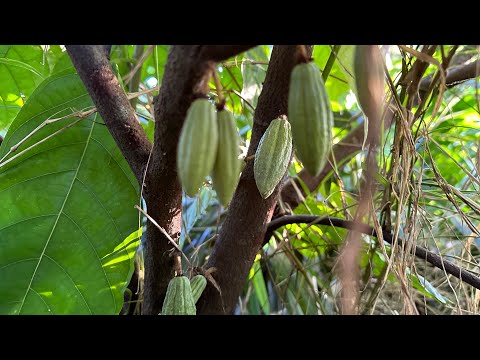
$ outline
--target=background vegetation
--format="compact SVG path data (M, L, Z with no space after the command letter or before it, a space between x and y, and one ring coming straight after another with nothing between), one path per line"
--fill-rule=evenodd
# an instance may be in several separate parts
M281 79L289 76L296 47L259 46L222 50L214 46L200 48L157 45L115 45L102 55L100 47L66 48L58 45L0 46L0 133L4 138L0 150L0 313L7 314L129 314L158 313L171 270L171 259L159 255L171 247L162 234L134 205L142 206L177 242L189 261L182 264L186 273L217 268L199 307L201 313L217 313L254 314L342 314L342 290L337 261L349 230L328 222L328 218L353 220L365 171L365 118L357 102L353 71L354 46L314 45L310 50L315 63L323 72L335 117L333 158L317 178L308 177L294 157L282 189L275 192L269 203L249 196L248 163L231 207L221 207L209 180L195 198L182 197L171 160L185 112L209 64L216 67L226 99L226 107L234 113L242 140L243 157L255 149L263 129L283 110L269 110L268 99L286 97ZM436 267L413 253L417 245L470 272L474 280L478 276L480 255L479 220L480 105L478 85L479 53L475 46L453 45L413 45L380 47L385 61L386 86L376 185L367 221L385 241L391 233L392 244L364 234L361 241L358 303L355 312L363 314L478 314L480 295L478 288L449 274L441 263ZM305 224L294 219L286 225L267 228L267 224L288 215L313 215ZM238 253L223 253L215 248L220 241L227 245L238 241ZM139 128L121 126L132 121L133 110L149 141L140 139ZM108 62L121 87L110 91L110 83ZM217 99L216 85L209 79L208 96ZM239 274L230 287L230 270L238 267ZM250 211L263 227L246 220ZM244 262L248 271L245 279L240 268ZM317 216L326 224L310 224Z

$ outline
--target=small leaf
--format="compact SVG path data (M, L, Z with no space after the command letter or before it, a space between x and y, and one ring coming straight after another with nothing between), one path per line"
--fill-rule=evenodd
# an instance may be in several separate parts
M268 294L265 282L259 261L255 261L252 268L251 273L253 269L253 277L252 279L256 295L258 299L260 306L262 310L266 315L270 315L270 307Z
M418 290L423 294L430 298L434 299L443 304L447 304L450 301L441 295L439 291L428 281L425 278L418 274L412 274L408 268L407 270L407 274L412 282L413 287Z

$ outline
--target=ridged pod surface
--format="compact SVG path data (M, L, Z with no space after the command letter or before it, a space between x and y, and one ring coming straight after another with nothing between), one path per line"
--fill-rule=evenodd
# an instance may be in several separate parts
M265 199L270 196L287 171L290 162L292 149L292 137L290 124L287 120L281 119L275 119L270 124L260 140L255 156L254 165L254 175L257 187L262 197Z
M191 289L193 297L194 302L196 303L200 297L207 285L207 281L205 277L201 274L194 276L190 281Z
M222 110L217 113L218 139L217 154L212 175L213 185L223 206L227 206L233 195L239 179L240 167L240 162L238 161L240 138L236 126L234 118L232 113L226 110Z
M195 302L193 298L190 280L184 276L178 276L170 280L167 290L162 309L162 315L196 315L196 311Z
M331 109L330 102L325 85L318 67L312 62L295 65L291 75L288 102L288 119L291 124L293 140L297 155L310 175L314 176L318 175L325 165L329 156L332 142L333 113Z
M218 136L218 132L214 105L205 99L197 99L191 105L187 113L185 121L181 132L178 146L177 159L178 173L180 181L187 195L191 197L195 196L201 186L206 176L210 174L213 168L217 154Z

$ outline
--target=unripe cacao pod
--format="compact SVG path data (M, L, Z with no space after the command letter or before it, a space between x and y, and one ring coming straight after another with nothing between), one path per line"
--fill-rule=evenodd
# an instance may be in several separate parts
M328 159L332 143L333 113L331 109L330 102L325 85L318 67L313 62L296 65L291 74L288 102L288 119L291 124L292 130L293 141L296 151L296 155L310 175L314 176L318 175L325 165Z
M217 154L218 134L214 105L205 99L197 99L191 105L187 113L186 118L180 136L177 154L177 162L179 179L187 195L191 197L195 196L201 186L206 176L210 174L213 168Z
M222 110L217 113L218 139L217 154L212 175L213 187L216 191L219 199L223 206L227 206L233 195L239 179L240 167L240 163L238 160L240 139L232 113L226 110Z
M205 277L200 274L195 276L190 280L190 284L194 302L196 303L200 297L207 285L207 281Z
M257 187L262 197L265 199L270 196L287 171L290 163L292 148L292 142L291 127L289 122L283 119L275 119L270 124L260 140L255 156L254 165L254 175Z
M169 283L162 309L162 315L196 315L196 308L189 279L185 275L172 278Z

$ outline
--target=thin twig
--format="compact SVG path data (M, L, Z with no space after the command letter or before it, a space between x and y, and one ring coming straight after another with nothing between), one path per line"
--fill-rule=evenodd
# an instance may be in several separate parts
M438 97L433 110L431 118L434 118L437 113L439 108L442 101L443 95L446 89L446 79L445 72L440 62L431 56L411 48L409 48L403 45L399 45L399 48L415 56L419 59L428 63L435 65L439 70L441 82Z
M140 81L141 79L141 71L137 70L128 83L128 88L129 92L133 92L138 90ZM145 49L144 45L135 45L133 53L133 57L135 60L136 64L138 64L144 53L144 49ZM137 99L135 97L134 99L130 99L130 103L133 108L135 109L136 107L136 103Z
M143 64L149 56L150 56L154 49L155 45L149 45L147 49L140 58L137 62L132 70L121 79L125 82L123 83L128 83L142 66L143 66Z
M256 61L248 59L245 59L239 62L238 61L226 62L222 63L222 66L226 68L233 67L238 67L242 65L268 65L269 63L270 62L260 61Z
M85 119L97 112L97 108L93 107L88 110L75 111L67 115L56 118L51 118L55 115L65 110L65 108L55 113L50 116L38 126L17 143L11 147L9 151L0 159L0 167L4 166L4 165L49 139L55 136L79 122L79 120ZM76 121L60 129L54 133L39 141L31 146L5 161L7 157L18 150L21 145L44 127L62 120L72 118L76 118L80 118ZM126 98L132 99L159 89L159 86L154 88L134 93L128 93Z
M82 120L82 118L80 118L70 124L69 124L37 142L23 150L17 154L5 161L0 163L0 168L4 166L33 148L43 143L66 130L71 127L72 127Z
M254 111L255 111L255 107L247 100L236 90L234 89L232 89L231 92L238 96L241 100L242 100Z
M191 267L191 265L190 261L188 258L184 253L178 246L177 244L166 231L166 230L161 227L155 220L142 209L137 205L133 206L148 218L147 219L151 221L167 238L177 251L182 254L182 255Z

